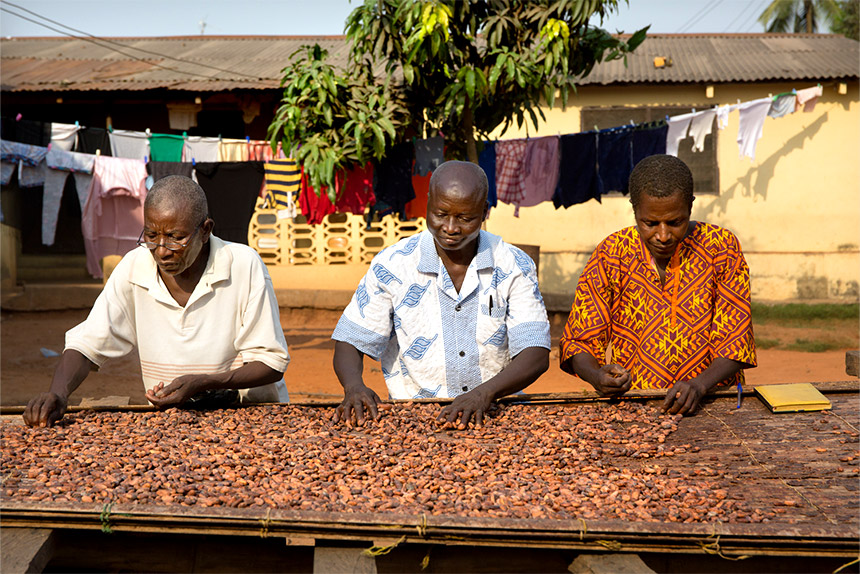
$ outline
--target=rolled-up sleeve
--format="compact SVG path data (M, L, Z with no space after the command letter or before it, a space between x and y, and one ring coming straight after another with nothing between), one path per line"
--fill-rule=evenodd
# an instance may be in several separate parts
M131 263L129 258L124 258L119 264L95 302L86 320L68 331L65 336L65 349L77 350L100 368L109 359L123 357L132 351L136 344L136 332L134 322L134 307L125 283L117 278L126 274L119 266L128 267Z
M510 355L515 356L525 349L531 347L537 347L551 349L550 327L543 298L539 290L535 266L532 260L523 253L518 259L526 262L515 275L508 294L508 311L506 323L508 335L508 343Z
M378 255L371 264L370 269L362 279L350 302L344 311L332 335L333 340L349 343L362 353L376 360L380 360L392 337L393 325L393 313L392 296L384 284L378 280L372 270L377 261Z
M284 372L290 360L288 349L281 324L279 308L271 279L263 263L255 261L251 268L251 287L248 300L235 339L236 351L241 355L243 363L259 361L276 371Z

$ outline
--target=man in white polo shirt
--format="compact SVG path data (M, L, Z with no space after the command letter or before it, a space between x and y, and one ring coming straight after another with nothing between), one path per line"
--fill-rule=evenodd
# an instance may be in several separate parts
M289 397L282 377L290 358L279 319L279 311L271 280L261 258L248 246L224 241L211 234L215 223L209 216L206 196L198 184L185 176L170 176L157 181L148 194L144 206L144 228L137 248L126 255L116 267L85 321L67 332L65 349L53 377L50 390L30 400L23 417L30 426L49 426L62 418L67 406L69 396L91 372L111 358L122 357L137 347L147 399L158 407L176 406L208 393L236 389L242 402L287 402Z

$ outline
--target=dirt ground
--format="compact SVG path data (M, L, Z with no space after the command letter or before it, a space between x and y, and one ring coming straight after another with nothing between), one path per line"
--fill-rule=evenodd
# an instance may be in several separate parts
M43 356L41 348L57 352L62 352L65 331L86 318L86 311L82 311L3 313L0 319L0 402L4 405L23 405L35 394L48 389L57 358ZM312 398L336 398L342 396L341 388L335 377L332 366L333 343L329 337L339 318L339 312L306 309L282 309L281 320L292 358L286 373L286 382L293 400ZM775 383L841 381L849 378L845 373L845 350L812 353L780 350L762 349L758 351L759 366L746 372L747 382L754 385ZM107 363L100 372L91 375L72 396L71 404L77 404L82 397L99 398L107 396L129 396L131 404L145 404L139 364L135 355ZM563 326L563 317L555 316L552 324L554 348L550 370L525 391L530 393L575 391L590 388L587 384L562 372L557 365L557 342ZM378 363L367 359L365 363L365 381L383 397L387 395Z

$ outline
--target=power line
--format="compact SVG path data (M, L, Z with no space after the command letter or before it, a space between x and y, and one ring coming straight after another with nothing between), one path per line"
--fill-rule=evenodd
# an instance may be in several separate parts
M706 16L720 5L724 0L718 0L706 6L707 9L692 21L689 21L689 23L684 25L680 31L681 32L686 32Z
M138 61L147 61L124 52L98 43L102 42L141 52L181 63L207 68L226 73L253 79L274 79L272 78L263 78L214 66L200 62L195 62L178 58L142 48L131 46L96 36L54 20L37 13L24 7L5 0L0 0L3 3L33 15L41 19L81 34L80 37L72 36L66 32L52 27L45 24L9 10L0 6L0 10L56 32L64 36L92 42L99 46L116 52ZM149 62L158 67L179 73L187 74L212 79L212 77L201 74L179 70L168 66L163 66Z
M695 19L703 12L709 8L709 4L705 4L701 9L692 16L683 24L677 29L676 28L676 33L680 33L685 28Z
M758 20L758 19L760 15L753 14L753 20L751 24L745 28L744 32L751 32L756 26L760 26L761 24ZM765 0L763 1L767 2L770 0Z
M723 30L725 32L731 32L732 28L735 24L737 22L743 23L748 15L747 13L751 8L755 11L756 6L756 2L749 2L735 17Z

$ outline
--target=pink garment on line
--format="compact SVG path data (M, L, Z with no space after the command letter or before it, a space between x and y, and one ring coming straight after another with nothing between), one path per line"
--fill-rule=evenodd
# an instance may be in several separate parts
M808 113L813 111L819 97L823 95L823 88L819 86L808 88L796 91L796 110L803 106L803 111Z
M524 196L518 207L527 207L537 205L546 201L551 201L557 186L559 175L559 136L549 136L540 138L532 138L527 141L526 150L523 162L524 180Z
M93 177L82 216L82 229L87 259L87 269L94 278L102 278L100 260L107 255L124 255L136 247L138 238L143 227L143 206L146 195L145 181L147 174L144 162L140 160L102 156L96 156L94 164Z

